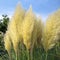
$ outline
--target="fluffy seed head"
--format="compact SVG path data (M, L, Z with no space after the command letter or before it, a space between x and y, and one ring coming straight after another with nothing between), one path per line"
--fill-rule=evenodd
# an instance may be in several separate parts
M17 52L18 45L21 39L21 24L23 20L24 12L24 11L20 5L18 4L15 11L14 15L13 15L8 27L8 30L13 44L15 52L16 50Z
M46 25L44 31L44 35L43 33L44 36L43 45L46 51L49 49L53 48L54 45L55 47L55 45L57 41L56 42L56 37L58 32L57 29L60 29L60 13L59 15L60 11L59 9L58 11L49 16L49 17L46 22Z
M4 37L4 44L5 42L4 46L5 44L5 48L9 53L11 49L11 42L10 37L8 33L8 31L7 31Z
M23 41L27 48L28 49L30 49L32 41L31 40L32 34L34 27L34 23L35 17L32 11L32 10L31 6L30 8L27 12L24 19L22 29L23 33L22 31L23 39Z

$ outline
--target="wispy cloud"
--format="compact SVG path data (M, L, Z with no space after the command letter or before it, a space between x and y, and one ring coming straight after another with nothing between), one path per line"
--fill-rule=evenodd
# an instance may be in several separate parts
M45 23L48 17L48 14L36 13L35 13L37 17L41 17L42 21Z

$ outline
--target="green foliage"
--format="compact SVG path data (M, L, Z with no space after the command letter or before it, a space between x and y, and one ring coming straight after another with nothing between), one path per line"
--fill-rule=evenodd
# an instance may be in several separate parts
M4 36L2 32L0 32L0 60L2 59L3 60L8 60L8 56L7 52L4 47L4 42L3 38Z
M5 31L6 33L8 23L9 21L9 19L7 15L2 15L2 19L0 19L0 60L8 60L8 54L6 50L5 51L4 42L4 38L3 40L4 36Z
M2 15L2 19L0 19L0 31L4 33L6 32L8 23L9 21L9 17L6 15Z

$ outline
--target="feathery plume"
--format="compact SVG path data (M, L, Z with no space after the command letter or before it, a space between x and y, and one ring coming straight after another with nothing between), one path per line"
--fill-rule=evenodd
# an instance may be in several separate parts
M5 42L4 46L5 44L5 49L9 52L11 49L11 41L9 36L8 31L7 31L4 37L4 44Z
M43 41L43 45L46 51L49 49L53 48L53 45L54 47L57 41L56 40L57 33L60 32L56 30L59 29L60 29L60 10L58 10L58 11L51 15L49 17L46 22L46 25L44 29L44 34Z
M30 49L32 42L32 35L34 27L34 24L35 16L32 11L32 7L30 7L30 8L27 12L24 19L22 29L23 33L22 31L23 39L23 41L27 48L28 49Z
M21 25L23 20L24 12L24 11L20 5L18 4L15 11L14 15L13 15L8 27L9 33L11 37L14 48L15 52L17 51L18 46L19 42L21 39L20 40L21 34Z
M4 37L4 44L5 48L7 51L9 55L9 59L12 60L11 51L11 46L12 48L11 44L11 40L9 34L9 32L7 30L6 33Z

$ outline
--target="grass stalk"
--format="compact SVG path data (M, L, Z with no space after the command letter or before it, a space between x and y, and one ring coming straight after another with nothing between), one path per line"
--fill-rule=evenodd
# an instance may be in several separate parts
M11 52L8 52L9 56L9 60L12 60L12 57Z
M48 54L46 51L46 55L45 60L47 60Z
M16 60L20 60L19 55L19 49L17 49L16 56Z
M30 60L30 55L29 57L30 53L29 55L29 50L27 48L27 52L28 60Z
M31 47L30 52L30 59L33 60L33 47Z

